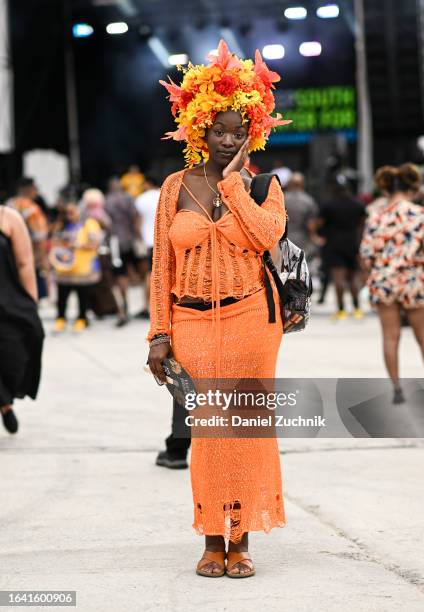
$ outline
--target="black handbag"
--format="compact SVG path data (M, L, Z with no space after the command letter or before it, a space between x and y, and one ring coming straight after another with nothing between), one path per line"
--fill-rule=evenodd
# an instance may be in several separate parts
M309 320L312 293L313 289L304 251L297 246L288 239L288 225L287 221L285 231L279 242L279 255L277 263L273 261L270 253L267 249L262 256L265 266L265 285L270 324L276 322L275 311L275 304L269 275L266 270L269 271L276 285L280 300L280 310L285 333L303 330ZM257 204L261 205L266 199L271 181L274 176L279 180L277 175L270 174L259 174L252 179L250 194Z

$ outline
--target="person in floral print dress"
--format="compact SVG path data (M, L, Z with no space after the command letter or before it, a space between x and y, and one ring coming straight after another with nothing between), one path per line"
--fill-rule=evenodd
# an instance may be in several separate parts
M385 204L370 212L365 228L360 248L360 253L364 269L369 273L367 281L371 303L377 310L382 327L385 364L394 386L394 403L401 403L405 401L399 381L398 351L401 328L401 308L405 311L424 358L424 207L410 202L420 187L422 180L418 168L410 163L398 167L385 166L376 171L375 182L387 199Z

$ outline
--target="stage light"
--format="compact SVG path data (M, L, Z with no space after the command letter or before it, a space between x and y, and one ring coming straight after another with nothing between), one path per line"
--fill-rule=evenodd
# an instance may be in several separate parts
M73 35L76 38L82 38L91 36L94 32L93 27L88 24L84 23L78 23L80 24L75 24L72 29Z
M169 62L168 60L170 56L169 52L159 38L155 36L153 36L148 39L147 43L151 50L159 61L165 68L169 68Z
M168 60L169 64L174 66L179 65L184 65L188 63L189 59L187 55L185 54L173 54L168 57Z
M301 20L306 18L307 16L307 9L301 6L297 6L299 7L292 7L285 9L284 14L284 16L288 19L297 20Z
M329 5L324 5L318 8L316 12L317 16L324 19L337 18L339 15L339 6L336 4L327 4Z
M128 31L128 27L127 23L123 22L115 22L107 25L106 28L107 33L113 35L117 35L126 33Z
M315 41L303 42L299 47L300 54L306 57L310 57L319 56L322 51L322 47L320 43Z
M279 59L283 58L285 54L285 50L282 44L270 44L263 47L262 54L264 58L270 60Z

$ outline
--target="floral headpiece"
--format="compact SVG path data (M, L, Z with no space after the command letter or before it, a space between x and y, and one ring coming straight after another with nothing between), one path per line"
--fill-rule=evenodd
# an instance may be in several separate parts
M210 62L207 66L189 64L187 68L180 68L184 75L181 85L177 85L168 77L170 82L160 81L170 94L171 109L178 127L177 131L167 133L165 137L180 141L186 141L187 145L184 151L186 165L190 167L201 162L202 158L207 161L209 155L205 138L206 130L212 126L218 113L232 109L241 113L243 123L249 122L249 151L264 149L272 128L292 122L288 120L283 120L278 112L275 117L270 116L275 107L274 95L271 90L275 88L273 83L280 81L280 76L275 72L270 71L262 59L260 52L256 51L255 60L242 60L230 52L225 41L221 40L218 47L218 55L210 54L206 57Z

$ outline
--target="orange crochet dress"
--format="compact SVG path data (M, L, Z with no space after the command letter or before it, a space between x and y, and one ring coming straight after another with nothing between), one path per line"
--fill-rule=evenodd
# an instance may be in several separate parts
M206 216L206 211L177 210L178 198L186 170L170 175L164 182L156 215L151 288L151 323L148 339L159 333L170 333L173 354L194 379L235 378L274 378L277 355L283 334L281 318L275 323L269 323L264 281L263 250L272 249L285 230L285 213L282 190L274 178L265 201L260 208L249 195L239 173L232 173L218 184L221 197L229 209L216 223ZM221 535L235 542L240 541L244 532L263 530L267 532L274 526L285 526L285 519L278 446L275 438L192 438L191 475L194 506L194 527L199 534ZM199 297L212 303L211 310L201 311L175 303L183 296ZM221 307L219 301L226 297L235 297L240 301ZM275 304L279 303L278 294L274 288Z

